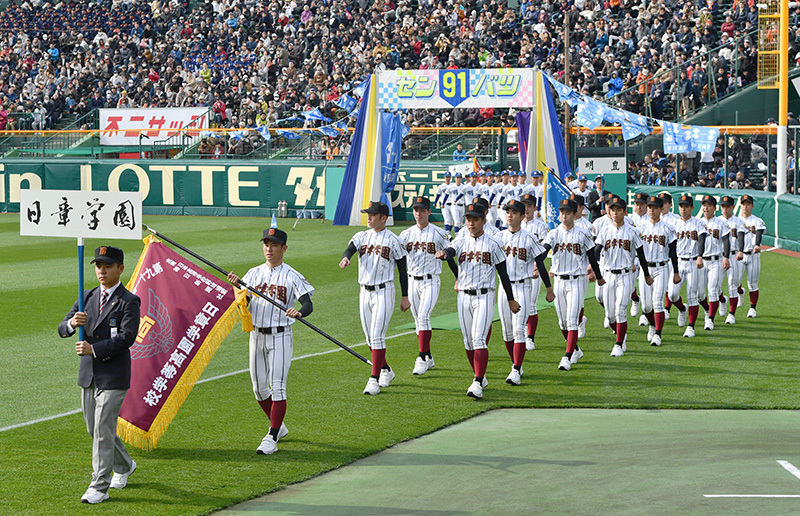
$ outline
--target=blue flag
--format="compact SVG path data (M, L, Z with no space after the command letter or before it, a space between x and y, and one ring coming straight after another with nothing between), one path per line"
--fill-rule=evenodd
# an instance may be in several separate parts
M301 137L300 135L293 131L286 130L280 129L276 129L276 133L278 136L283 137L287 139L300 139Z
M230 134L230 139L234 141L236 141L240 140L246 136L247 135L247 131L243 130L238 130L240 131L235 131Z
M326 117L320 112L319 108L315 108L315 109L301 113L303 117L308 120L315 120L327 122L333 121L330 118Z
M665 153L670 154L688 152L690 149L689 144L685 139L685 133L680 124L678 124L659 120L657 121L663 130L663 146Z
M701 152L713 152L715 148L719 134L719 129L699 126L691 126L691 131L690 131L692 142L692 149Z
M545 190L546 212L546 223L550 229L556 228L561 222L559 207L561 200L568 199L571 193L567 185L557 176L559 175L549 170L545 172Z
M405 124L401 124L401 135L402 139L406 139L404 138L410 133L411 129L407 126Z
M352 97L344 93L339 99L335 101L335 105L345 110L349 113L356 107L357 101Z
M644 125L640 125L631 121L623 119L620 123L621 123L624 141L628 141L641 135L648 135L651 130L648 126Z
M359 97L363 97L364 93L369 82L369 78L365 80L360 84L354 88L353 93L357 95Z
M396 184L399 173L400 158L402 141L401 130L402 125L401 118L402 115L383 112L380 119L381 126L381 149L383 150L381 160L381 171L382 191L380 200L389 206L391 212L391 202L390 195Z
M331 125L343 131L349 130L348 129L348 127L347 120L344 119Z
M601 125L605 112L605 106L598 102L587 98L583 104L579 104L577 111L577 123L580 125L589 129L594 129Z
M336 137L340 134L339 130L331 126L324 126L319 128L318 127L318 131L323 134L330 137Z
M203 138L221 138L220 135L212 131L201 131L200 135L202 139Z
M276 217L276 216L273 212L272 217L272 221L270 227L271 228L278 228L278 223Z
M270 141L271 139L271 135L267 126L261 126L257 128L256 129L256 130L265 140Z
M580 96L573 89L558 81L550 75L545 73L544 75L552 85L559 97L559 101L566 102L573 108L577 105L581 103Z
M626 117L626 112L624 111L608 107L606 107L604 114L604 120L613 123L617 123L622 124Z

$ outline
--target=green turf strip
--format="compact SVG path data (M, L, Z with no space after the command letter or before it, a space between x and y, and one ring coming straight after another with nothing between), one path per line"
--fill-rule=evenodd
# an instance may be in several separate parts
M800 508L799 498L705 498L705 494L800 494L800 481L776 462L783 459L800 466L800 457L796 445L800 414L793 411L713 411L554 409L494 411L390 449L323 476L223 511L223 515L366 515L610 514L619 515L664 515L797 514Z

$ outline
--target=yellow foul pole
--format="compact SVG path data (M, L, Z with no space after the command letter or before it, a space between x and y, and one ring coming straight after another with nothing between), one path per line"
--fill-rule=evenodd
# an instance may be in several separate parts
M779 55L779 101L777 146L778 146L777 154L776 183L777 196L787 193L787 165L788 99L788 67L789 31L789 0L780 0Z

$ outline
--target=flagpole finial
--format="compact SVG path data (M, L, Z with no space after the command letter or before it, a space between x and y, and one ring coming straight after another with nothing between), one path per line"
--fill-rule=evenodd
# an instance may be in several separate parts
M272 217L272 221L270 227L271 228L278 228L278 224L277 219L275 214L273 212Z

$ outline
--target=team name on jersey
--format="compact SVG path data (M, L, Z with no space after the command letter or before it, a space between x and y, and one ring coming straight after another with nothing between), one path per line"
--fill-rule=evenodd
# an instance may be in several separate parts
M469 251L471 252L462 252L459 256L459 265L466 261L468 262L473 261L484 264L491 265L491 253L485 252Z
M406 245L407 252L415 251L420 252L425 252L429 254L435 254L436 250L435 247L435 243L431 242L408 242Z
M757 233L756 232L756 227L754 226L745 226L748 231L753 234Z
M663 235L644 235L644 233L641 237L644 242L649 243L656 243L662 246L666 246L666 237Z
M362 245L359 250L359 256L374 254L380 256L388 261L390 258L390 253L391 249L389 246L373 245Z
M575 244L571 243L557 243L553 249L553 253L566 251L568 253L573 253L580 256L582 253L582 249L580 244L576 243Z
M710 236L711 236L716 239L719 239L720 237L720 230L718 229L714 229L710 228L708 229Z
M618 248L616 247L622 248L627 251L630 251L631 247L631 243L630 240L620 239L610 239L605 241L604 247L605 251L611 248Z
M271 284L262 283L255 288L263 293L265 293L270 297L274 298L286 304L288 297L287 290L286 286Z
M676 232L676 237L680 239L685 239L698 240L698 234L696 230L691 230L693 231L680 231Z
M527 261L527 248L521 248L507 246L504 250L507 256L513 256L517 258L522 261Z

